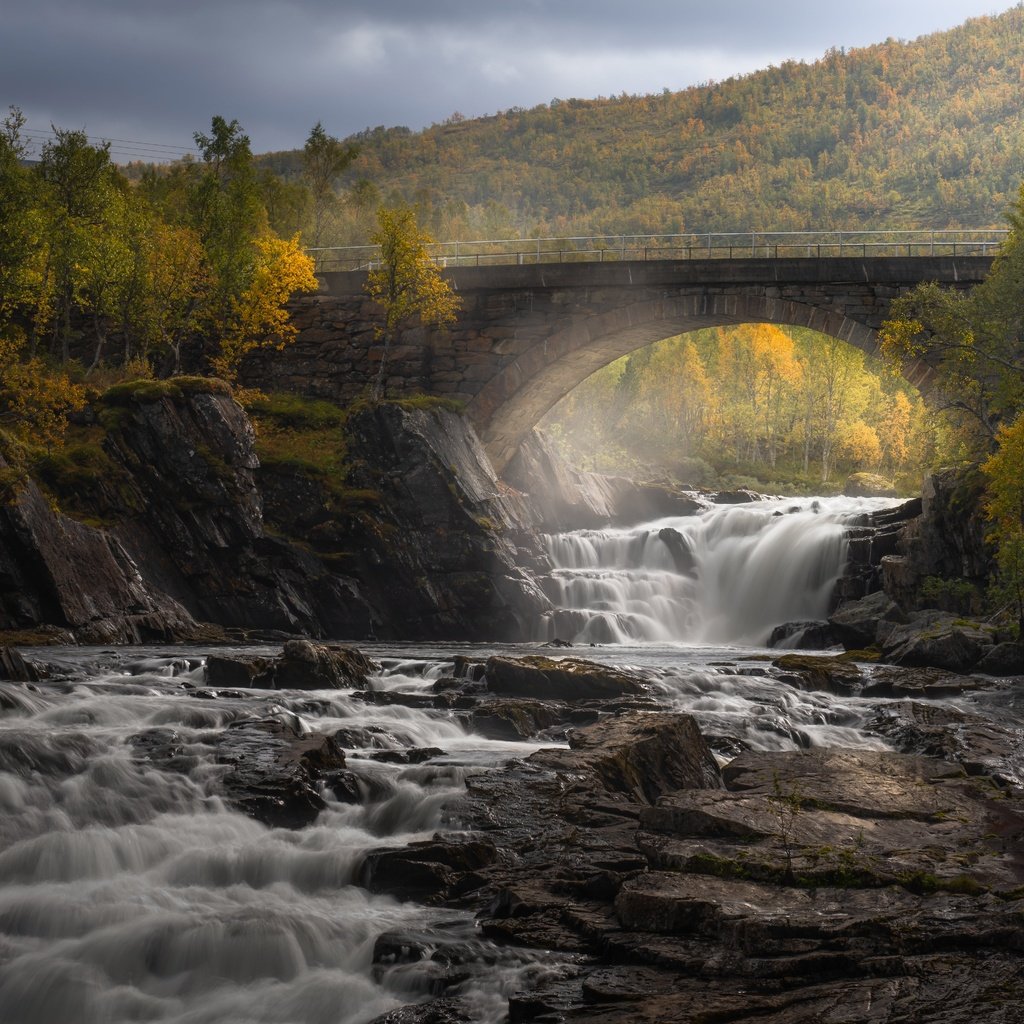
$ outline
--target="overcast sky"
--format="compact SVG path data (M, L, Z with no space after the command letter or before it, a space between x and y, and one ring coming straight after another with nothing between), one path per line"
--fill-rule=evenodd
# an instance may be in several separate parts
M0 109L14 104L27 115L33 138L43 138L51 125L84 130L95 139L110 139L116 160L177 156L193 147L193 132L207 130L214 114L239 120L257 152L301 147L316 121L338 138L378 125L420 128L459 112L469 117L566 98L657 92L746 73L791 59L814 61L831 47L860 47L890 38L908 39L953 26L971 17L1002 12L1017 4L998 0L866 0L840 4L819 0L286 0L5 0L0 18Z

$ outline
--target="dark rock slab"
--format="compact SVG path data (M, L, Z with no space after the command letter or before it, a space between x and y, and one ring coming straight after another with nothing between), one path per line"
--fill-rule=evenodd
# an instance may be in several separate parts
M645 694L646 687L642 679L610 666L575 658L556 659L540 656L517 658L494 656L487 660L485 674L487 688L493 693L505 696L550 700L581 701Z
M897 624L905 623L908 619L896 603L884 592L880 591L860 599L843 603L829 618L829 624L837 639L848 649L864 649L883 641Z
M330 781L332 774L345 770L345 754L333 737L302 732L293 715L279 715L271 718L235 721L217 737L215 749L215 760L229 768L218 783L226 798L234 807L272 827L299 828L311 823L326 805L320 793L320 783Z
M767 643L768 648L781 648L797 650L822 650L836 646L838 641L828 621L821 620L787 622L775 627L769 636Z
M858 694L865 684L864 674L856 663L841 656L818 656L803 654L787 654L775 659L771 664L783 673L785 681L801 689L826 692L841 695Z
M569 733L570 750L542 750L531 756L531 762L565 771L590 773L608 792L621 793L640 803L655 801L661 794L678 789L721 786L721 777L715 758L691 715L679 714L650 714L634 712L606 719Z
M206 678L209 685L215 687L243 687L267 689L294 689L307 690L364 688L367 684L367 677L380 669L356 648L314 643L308 640L294 639L285 642L282 654L277 657L237 654L211 654L206 662Z

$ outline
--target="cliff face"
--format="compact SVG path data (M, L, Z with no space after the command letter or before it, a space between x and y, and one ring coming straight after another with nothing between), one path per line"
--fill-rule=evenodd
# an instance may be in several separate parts
M921 515L905 526L899 538L898 551L883 559L881 565L884 589L898 604L911 610L942 599L936 593L922 594L922 585L929 577L939 582L939 591L944 583L961 583L978 590L983 589L993 570L991 549L986 543L985 522L982 511L983 481L976 467L940 469L926 477L922 489ZM963 606L947 609L953 611L969 611ZM962 604L966 598L961 595L958 599Z
M260 470L251 421L227 391L209 383L184 380L112 390L100 407L104 473L90 479L84 493L56 493L101 526L91 526L55 511L35 483L25 485L14 503L0 510L0 628L18 630L50 624L85 642L189 639L205 623L231 629L356 638L378 634L401 638L524 639L548 603L532 578L516 564L543 561L513 499L505 497L469 424L452 412L382 406L351 419L352 448L360 455L347 483L359 500L341 504L316 480L296 469Z
M374 611L375 632L382 637L415 639L434 638L509 640L527 639L548 602L525 567L546 568L521 503L496 479L478 439L461 416L441 408L420 409L383 405L352 416L348 424L350 447L358 455L348 475L349 506L338 508L327 491L311 478L279 469L261 475L268 521L289 535L307 537L315 550L330 558L330 551L359 582L360 590ZM290 500L293 494L303 495L300 504Z

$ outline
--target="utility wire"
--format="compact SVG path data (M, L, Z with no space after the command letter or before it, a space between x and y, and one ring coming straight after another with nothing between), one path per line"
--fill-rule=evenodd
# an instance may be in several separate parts
M150 160L154 162L171 162L187 155L198 155L198 150L193 146L178 147L173 145L86 135L86 140L93 145L110 144L110 152L131 159ZM21 133L27 141L37 147L57 137L53 130L25 128Z

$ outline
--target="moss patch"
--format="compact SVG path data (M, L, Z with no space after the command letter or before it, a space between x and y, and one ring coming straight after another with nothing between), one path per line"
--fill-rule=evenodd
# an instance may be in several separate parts
M107 389L99 398L98 403L105 407L127 407L131 404L153 402L166 398L180 398L185 395L200 394L213 394L229 396L233 393L230 385L225 381L215 378L192 376L181 376L161 380L143 379L117 384Z

